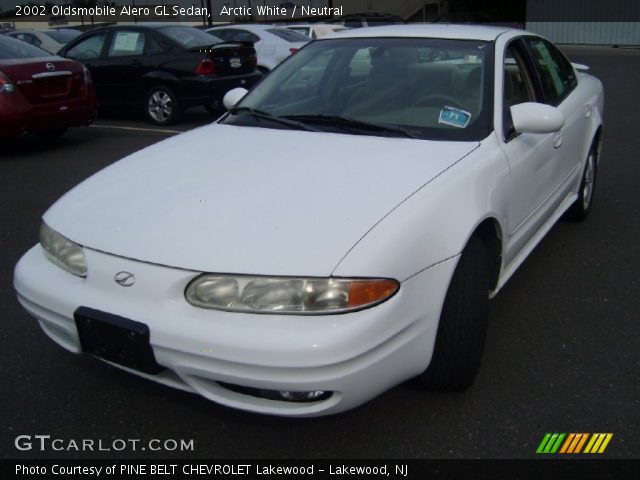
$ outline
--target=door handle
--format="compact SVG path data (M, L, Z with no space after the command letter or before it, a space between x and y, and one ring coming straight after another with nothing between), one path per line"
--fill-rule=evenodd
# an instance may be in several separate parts
M563 141L563 136L561 132L556 132L553 137L553 145L554 149L557 149L562 145Z

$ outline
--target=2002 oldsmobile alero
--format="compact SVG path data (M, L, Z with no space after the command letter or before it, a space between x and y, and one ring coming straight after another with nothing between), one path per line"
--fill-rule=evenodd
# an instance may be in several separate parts
M150 146L104 169L63 196L44 214L39 243L26 253L16 267L14 283L21 303L53 340L72 352L86 352L149 379L194 392L219 403L249 411L288 416L317 416L351 409L409 378L431 389L458 390L471 386L480 364L487 325L489 297L496 294L559 217L586 218L592 204L602 135L603 88L581 65L574 65L549 41L528 32L497 27L419 25L357 29L310 43L282 64L249 92L235 88L224 97L229 112L216 122Z

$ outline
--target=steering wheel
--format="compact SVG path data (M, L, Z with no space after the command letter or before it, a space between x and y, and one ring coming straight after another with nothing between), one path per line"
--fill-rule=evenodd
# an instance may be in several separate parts
M444 106L446 105L461 109L463 109L462 104L455 99L447 95L443 94L427 94L418 100L415 105L418 106Z

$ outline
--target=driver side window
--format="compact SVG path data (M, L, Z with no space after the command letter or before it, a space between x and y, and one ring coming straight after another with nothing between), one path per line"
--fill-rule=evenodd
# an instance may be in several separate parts
M521 103L537 101L534 87L526 64L524 51L518 39L510 43L505 53L504 69L503 106L503 135L505 142L514 137L516 133L513 124L510 108Z
M85 39L71 48L66 53L66 57L79 60L90 60L99 58L106 38L106 32L101 32Z

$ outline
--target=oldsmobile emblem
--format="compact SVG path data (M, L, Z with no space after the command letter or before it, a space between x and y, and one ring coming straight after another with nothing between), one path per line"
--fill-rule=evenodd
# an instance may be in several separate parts
M117 273L114 277L115 282L121 286L128 287L132 286L135 282L135 277L133 273L122 271Z

